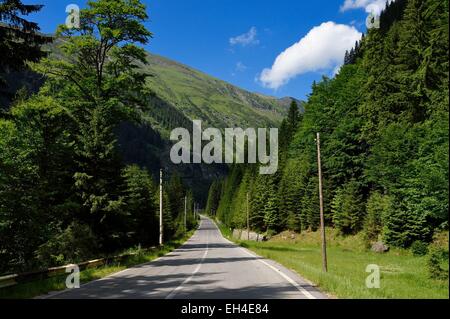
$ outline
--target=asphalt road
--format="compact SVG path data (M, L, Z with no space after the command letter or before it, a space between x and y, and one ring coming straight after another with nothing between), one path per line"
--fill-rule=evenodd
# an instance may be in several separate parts
M235 245L224 238L214 223L209 219L202 217L201 224L198 230L186 244L169 254L152 262L125 270L108 277L85 284L78 289L67 290L57 293L51 294L46 298L65 299L90 299L94 298L109 299L121 298L146 299L150 298L159 299L320 299L326 297L300 277L275 262L260 257L245 249Z

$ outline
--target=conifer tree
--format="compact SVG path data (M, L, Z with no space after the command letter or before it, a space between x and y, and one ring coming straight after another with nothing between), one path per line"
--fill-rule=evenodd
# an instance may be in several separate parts
M332 203L333 217L333 221L338 230L344 234L354 234L361 230L365 216L364 217L365 210L363 205L363 201L359 193L358 184L354 181L352 181L338 190L337 190Z
M23 17L40 11L43 7L42 5L28 5L24 4L19 0L0 0L0 52L2 52L2 58L0 61L0 74L9 70L19 70L24 67L27 61L36 62L46 55L42 50L41 45L51 42L52 38L39 33L40 29L37 23L28 21Z
M7 108L9 101L12 101L15 92L12 92L4 78L7 73L14 71L20 71L26 68L27 62L37 62L47 54L41 49L43 45L51 42L52 38L39 33L40 29L38 24L27 20L25 16L38 12L44 7L41 5L29 5L24 4L19 0L0 0L0 50L1 54L0 65L0 112Z

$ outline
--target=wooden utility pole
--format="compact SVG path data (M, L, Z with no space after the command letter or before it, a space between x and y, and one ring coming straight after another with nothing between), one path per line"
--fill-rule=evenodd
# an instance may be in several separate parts
M247 235L248 239L247 239L249 242L250 238L250 226L249 209L249 194L247 191L247 231L248 237Z
M187 232L187 196L185 196L185 201L184 205L185 203L184 218L184 229L186 234Z
M163 243L163 171L161 168L160 173L160 218L159 243L162 247Z
M326 244L326 238L325 227L324 214L323 193L322 178L321 155L320 133L317 133L317 140L316 138L317 146L318 166L319 184L319 188L320 210L320 224L321 228L322 248L322 257L323 271L326 272L328 271L327 259Z

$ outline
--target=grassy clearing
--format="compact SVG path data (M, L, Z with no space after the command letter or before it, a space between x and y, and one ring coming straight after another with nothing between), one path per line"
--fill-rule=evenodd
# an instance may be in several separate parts
M340 237L334 230L328 229L327 233L328 239L328 259L329 273L321 272L322 266L319 233L305 233L292 238L290 234L283 234L263 243L240 241L239 244L264 257L274 260L295 271L316 284L323 291L339 298L366 299L380 298L395 299L449 299L449 280L440 280L430 279L427 269L427 256L419 257L413 256L409 250L394 249L384 254L378 254L367 250L360 236ZM379 265L381 272L381 289L368 289L365 284L367 276L366 267L371 264ZM229 238L231 232L225 227L221 225L220 229L225 231L225 236ZM448 248L448 232L445 241Z
M179 247L189 238L193 235L194 231L191 231L184 237L168 242L163 247L148 251L143 251L121 263L115 263L97 268L87 269L80 272L80 280L82 284L105 277L107 276L134 266L152 261L157 258L163 256ZM0 289L0 299L26 299L44 295L50 292L63 290L66 288L65 284L66 276L59 276L39 281L21 284L14 286ZM133 251L126 251L129 253Z

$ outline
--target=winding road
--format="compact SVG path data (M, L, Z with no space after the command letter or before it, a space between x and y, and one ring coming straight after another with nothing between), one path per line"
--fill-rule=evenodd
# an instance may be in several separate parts
M232 243L223 237L215 224L208 218L202 217L200 226L192 238L181 247L171 253L152 262L124 270L111 276L82 285L80 289L72 289L48 295L44 298L67 299L126 299L130 298L135 299L322 299L327 297L296 274L275 262L262 258L247 250Z

